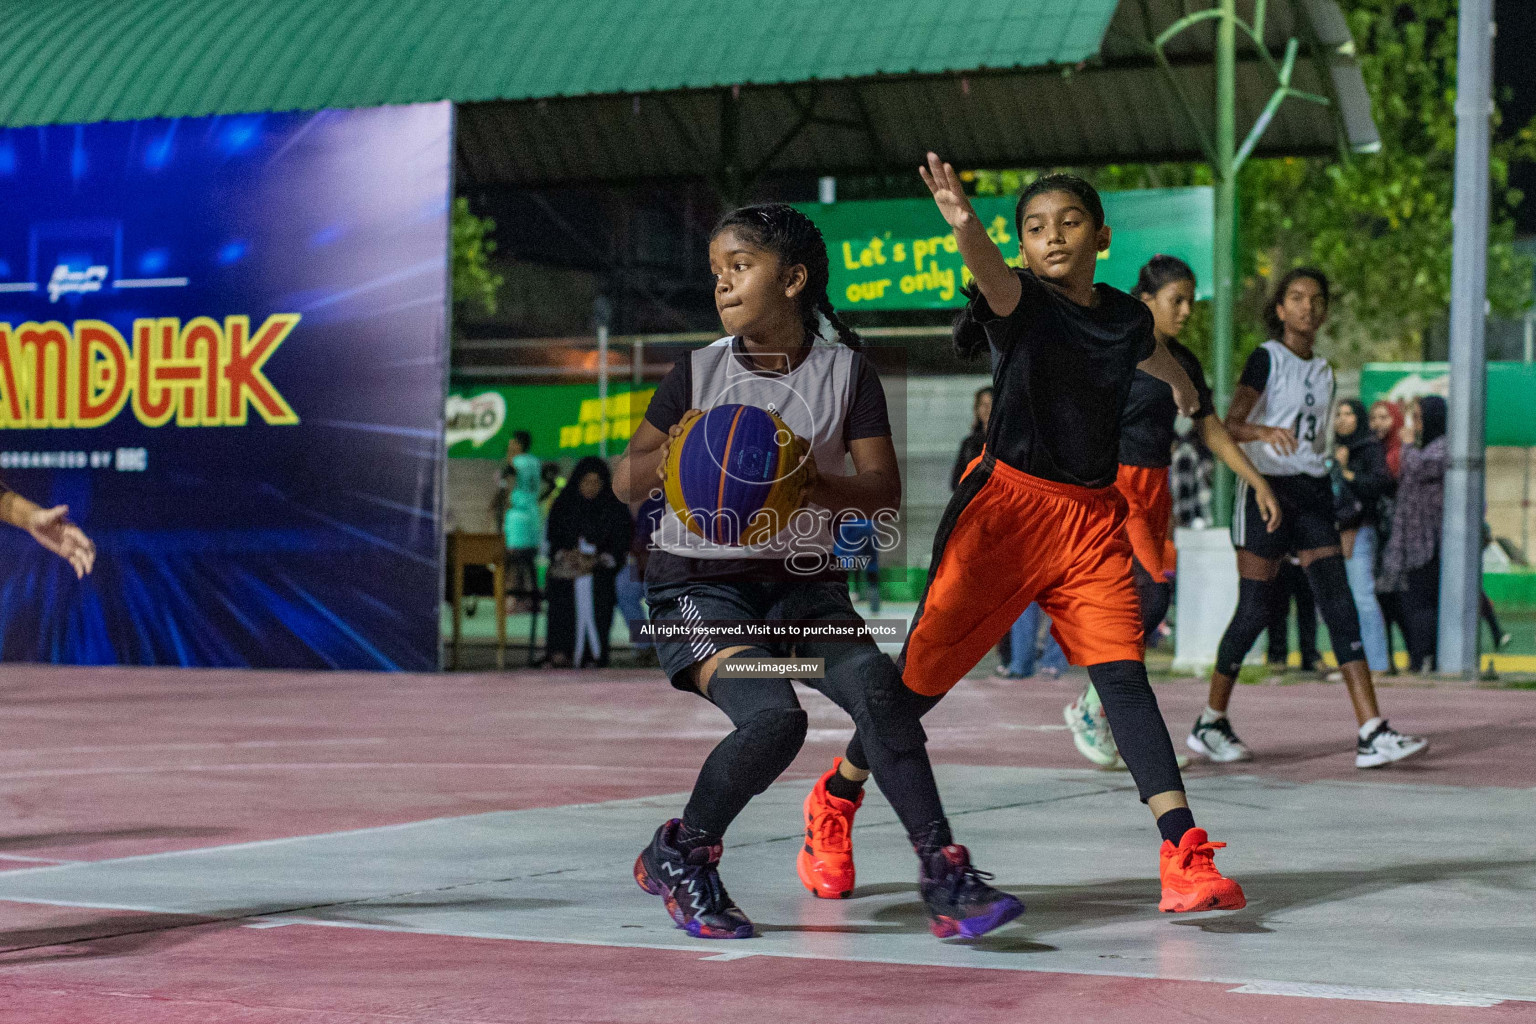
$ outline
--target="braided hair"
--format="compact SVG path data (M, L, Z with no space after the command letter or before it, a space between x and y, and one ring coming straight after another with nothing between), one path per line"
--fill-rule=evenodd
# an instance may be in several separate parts
M743 207L726 214L716 225L710 235L711 241L726 229L732 229L762 248L775 254L783 266L803 265L807 272L807 283L797 297L803 325L807 336L820 335L820 317L824 316L837 333L837 340L854 349L861 349L860 337L838 317L827 294L829 279L829 264L824 237L812 220L791 206L780 203L767 203Z

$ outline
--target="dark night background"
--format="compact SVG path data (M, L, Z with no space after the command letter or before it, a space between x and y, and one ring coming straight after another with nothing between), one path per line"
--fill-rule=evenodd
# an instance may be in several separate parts
M1536 59L1536 3L1531 0L1496 0L1495 11L1497 26L1494 61L1495 90L1502 106L1504 131L1525 124L1536 114L1536 71L1532 68ZM1536 233L1536 166L1525 164L1514 169L1513 184L1525 193L1526 198L1517 210L1518 232L1522 235Z

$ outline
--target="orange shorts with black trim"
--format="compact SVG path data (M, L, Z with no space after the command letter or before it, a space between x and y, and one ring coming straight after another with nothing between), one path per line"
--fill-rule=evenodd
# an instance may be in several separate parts
M1156 583L1166 583L1174 567L1167 557L1168 540L1172 514L1172 499L1167 468L1120 465L1115 486L1125 498L1129 509L1126 530L1136 559Z
M946 693L986 655L1030 604L1037 601L1052 621L1052 632L1073 665L1143 659L1144 649L1139 603L1132 576L1132 549L1125 533L1126 501L1116 488L1091 489L1043 480L1006 465L985 453L967 469L940 523L928 579L898 664L907 688L932 697Z

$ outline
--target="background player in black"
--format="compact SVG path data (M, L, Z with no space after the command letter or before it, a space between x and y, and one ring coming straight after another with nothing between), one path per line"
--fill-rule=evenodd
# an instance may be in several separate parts
M1166 616L1172 599L1171 564L1165 564L1164 552L1171 526L1173 504L1169 476L1178 410L1170 385L1143 371L1136 372L1121 420L1117 486L1130 507L1125 528L1135 556L1133 564L1145 635L1150 638ZM1198 406L1192 418L1207 447L1253 487L1258 504L1270 532L1280 525L1280 509L1268 483L1242 452L1216 415L1211 393L1197 356L1177 340L1193 309L1197 284L1192 270L1181 258L1159 254L1141 268L1134 293L1153 314L1155 336L1182 365L1198 395ZM1081 696L1063 711L1078 751L1095 764L1123 766L1096 691L1090 682Z

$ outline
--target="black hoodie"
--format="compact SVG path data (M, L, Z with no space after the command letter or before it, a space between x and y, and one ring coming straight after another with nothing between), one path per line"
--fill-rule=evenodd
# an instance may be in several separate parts
M1375 525L1377 520L1377 507L1381 498L1391 493L1395 485L1386 462L1385 448L1368 427L1366 411L1362 403L1354 399L1345 399L1342 404L1348 405L1355 412L1357 428L1351 435L1336 435L1335 444L1348 450L1348 469L1353 475L1353 479L1344 479L1340 474L1339 481L1358 501L1363 508L1363 515L1355 517L1343 516L1344 506L1354 504L1347 501L1341 503L1339 529L1354 529L1364 525Z

